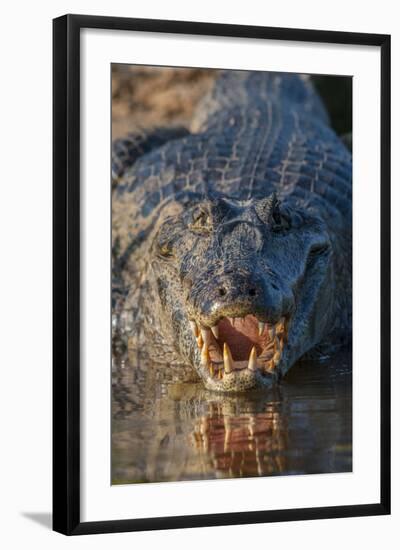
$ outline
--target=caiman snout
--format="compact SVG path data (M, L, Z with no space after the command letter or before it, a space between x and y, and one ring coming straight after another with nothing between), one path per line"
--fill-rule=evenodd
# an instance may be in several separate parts
M287 341L290 310L290 301L289 297L270 274L246 271L239 267L227 270L226 265L224 272L207 278L200 278L190 289L188 310L190 325L200 352L199 370L208 388L220 391L240 391L261 385L271 384L271 377L279 376L285 345Z
M233 269L208 281L203 281L203 284L193 284L189 297L190 309L194 310L195 318L205 326L212 326L220 319L226 317L244 317L248 315L255 315L260 321L277 322L284 315L289 313L290 299L277 283L266 275L239 271L238 269Z

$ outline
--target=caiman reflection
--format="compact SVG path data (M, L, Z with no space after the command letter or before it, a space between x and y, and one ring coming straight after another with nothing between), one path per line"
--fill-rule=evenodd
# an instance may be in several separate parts
M247 477L315 473L346 472L352 470L351 429L351 373L349 353L342 353L323 366L317 363L300 363L294 368L278 387L234 396L210 392L204 389L201 383L190 381L191 369L186 372L186 380L182 380L182 370L169 365L160 378L160 370L149 365L137 354L122 358L114 354L113 377L112 478L112 484Z
M278 412L274 410L273 404L265 407L265 411L256 412L257 407L250 403L243 407L243 412L238 412L234 402L229 403L225 399L223 403L211 402L205 415L195 421L192 437L193 444L198 452L201 462L207 466L206 473L210 467L220 474L226 473L230 477L245 477L262 476L283 473L286 469L286 460L282 455L287 447L287 431Z

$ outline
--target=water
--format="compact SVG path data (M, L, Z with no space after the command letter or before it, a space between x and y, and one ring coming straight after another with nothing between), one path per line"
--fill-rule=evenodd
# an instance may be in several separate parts
M351 354L347 352L336 356L327 363L303 362L295 366L276 389L233 396L220 395L204 390L201 383L187 381L188 375L169 365L162 369L143 365L140 359L129 357L113 357L112 421L112 484L280 475L343 472L352 471L352 423Z

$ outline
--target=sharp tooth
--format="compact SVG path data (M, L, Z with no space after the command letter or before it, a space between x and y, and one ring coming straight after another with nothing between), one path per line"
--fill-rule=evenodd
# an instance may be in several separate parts
M201 329L201 334L203 341L207 346L210 344L211 338L211 333L210 329L207 328Z
M270 340L274 340L275 336L275 328L274 326L270 328L268 332Z
M280 341L278 337L279 336L275 336L274 345L274 352L279 352L280 354L281 349L280 345Z
M279 321L276 326L276 330L279 335L283 334L285 330L285 319L283 316Z
M264 331L265 325L265 323L263 322L259 322L258 325L258 333L260 337Z
M234 363L229 347L227 343L224 343L224 349L223 353L224 363L224 369L227 374L228 374L232 371L234 367Z
M201 349L203 345L203 341L202 336L200 333L197 337L197 344L200 349Z
M283 325L282 338L282 342L285 343L287 342L288 338L288 320L286 319L284 319Z
M219 335L219 329L217 325L216 325L212 327L211 326L211 330L215 338L218 339Z
M275 366L273 359L271 359L267 364L267 371L271 371L274 370Z
M248 367L247 368L252 371L257 371L257 355L256 348L254 345L251 351L248 363Z
M208 347L205 343L202 347L201 354L201 364L207 367L210 361L210 359Z
M196 322L192 320L190 320L190 325L193 333L196 338L197 338L198 334L199 334L199 330Z
M279 362L281 357L281 355L280 351L277 351L274 355L272 360L275 367Z
M219 369L221 370L218 370L218 378L221 379L223 378L223 369Z

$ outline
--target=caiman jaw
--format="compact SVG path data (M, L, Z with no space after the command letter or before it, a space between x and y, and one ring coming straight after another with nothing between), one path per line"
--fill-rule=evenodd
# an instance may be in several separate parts
M225 317L219 320L217 324L211 327L200 327L194 319L190 323L200 351L201 358L200 363L201 373L208 387L217 391L229 391L229 387L235 392L235 381L239 382L237 386L240 392L241 386L251 386L252 382L257 386L257 382L272 381L276 376L288 335L288 318L282 317L276 324L259 321L254 315L247 315L243 317Z

